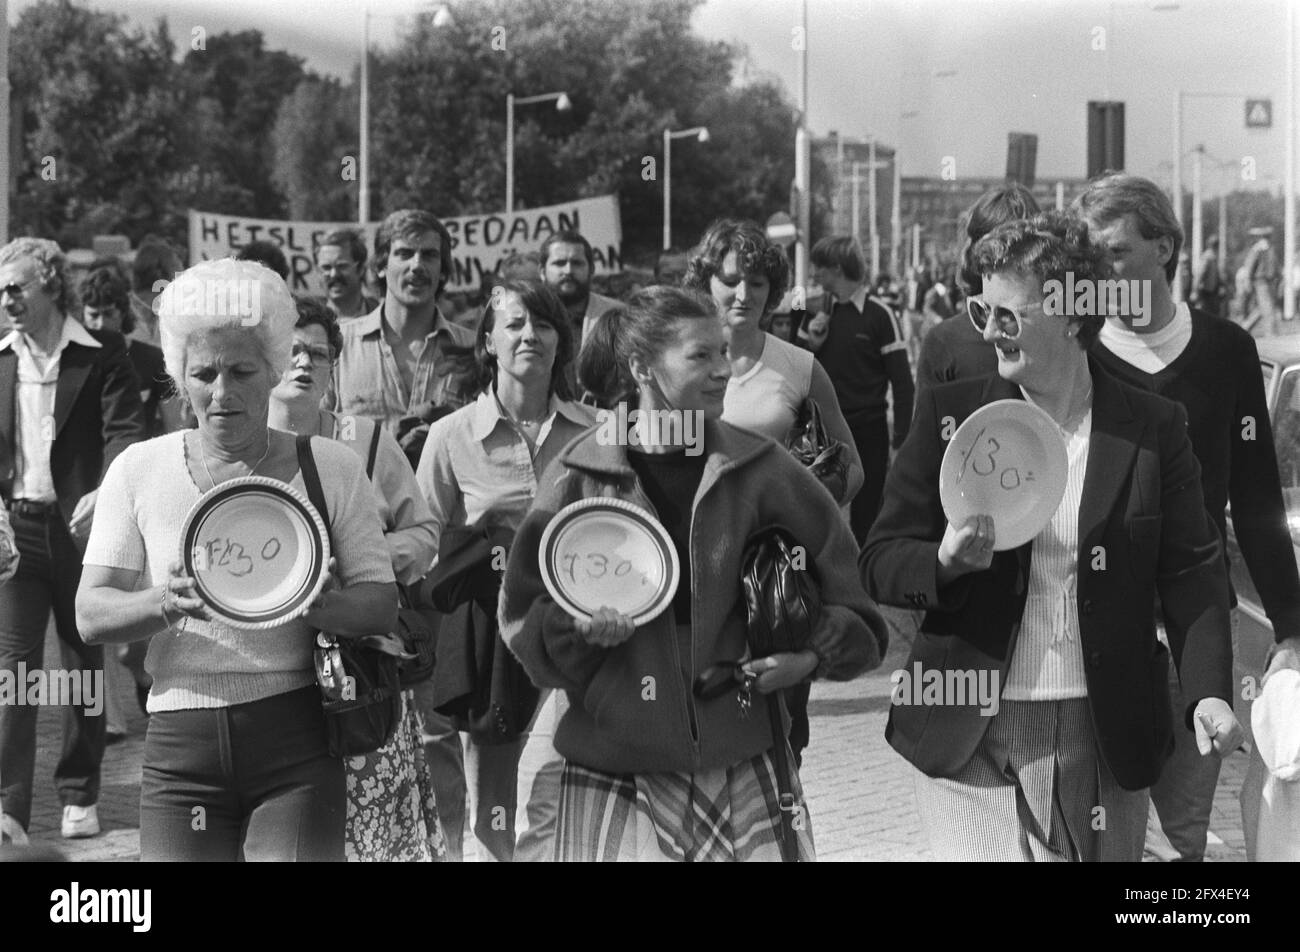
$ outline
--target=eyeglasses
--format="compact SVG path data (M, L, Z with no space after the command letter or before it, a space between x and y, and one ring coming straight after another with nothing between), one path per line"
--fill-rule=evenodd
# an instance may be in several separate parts
M295 342L292 346L291 357L294 361L303 354L308 355L313 366L322 367L332 364L333 359L329 349L322 347L315 347Z
M24 283L12 283L0 288L0 298L7 296L15 300L21 300L30 289L39 283L36 278Z
M1004 339L1013 340L1019 337L1021 332L1021 314L1011 307L1003 305L992 306L979 297L967 297L966 304L969 318L977 331L982 335L990 320L994 321L999 334Z

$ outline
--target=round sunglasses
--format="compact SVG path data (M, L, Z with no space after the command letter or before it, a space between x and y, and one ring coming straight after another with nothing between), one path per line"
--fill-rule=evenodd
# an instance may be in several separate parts
M1000 335L1003 339L1013 340L1019 337L1022 329L1022 321L1020 312L1006 305L992 306L979 297L967 297L966 304L968 315L975 328L982 336L991 319Z

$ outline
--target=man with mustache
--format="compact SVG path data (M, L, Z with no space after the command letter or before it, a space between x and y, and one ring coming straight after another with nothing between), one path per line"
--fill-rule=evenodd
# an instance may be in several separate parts
M545 240L540 249L542 279L554 289L573 319L575 337L584 341L595 322L606 312L620 305L617 301L591 291L591 277L594 270L594 255L590 244L577 230L565 230L553 234Z
M406 208L388 215L376 231L373 268L384 299L373 311L342 325L343 343L324 406L343 416L352 414L376 420L397 437L409 454L418 457L429 422L469 402L473 394L472 351L476 331L449 321L437 308L436 299L452 274L451 239L444 225L432 213Z
M342 322L365 315L376 309L380 302L364 293L364 280L367 251L362 237L355 231L348 229L331 231L322 239L315 252L315 265L321 273L325 288L327 305L333 310Z

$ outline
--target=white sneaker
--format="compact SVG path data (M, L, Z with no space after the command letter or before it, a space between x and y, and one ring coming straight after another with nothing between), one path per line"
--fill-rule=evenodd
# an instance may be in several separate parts
M62 837L71 839L92 837L100 833L100 826L97 813L97 806L93 804L86 807L68 805L63 808L61 831Z
M0 844L8 844L16 846L29 846L28 836L16 819L7 814L0 814Z

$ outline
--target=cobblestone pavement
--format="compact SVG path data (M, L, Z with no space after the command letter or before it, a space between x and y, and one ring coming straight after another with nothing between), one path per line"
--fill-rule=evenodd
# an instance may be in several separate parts
M913 804L912 768L885 743L884 728L889 706L889 673L904 665L912 622L908 613L886 610L895 628L888 657L880 669L852 682L815 684L810 705L811 745L805 756L802 777L819 858L826 861L914 861L931 859ZM50 844L75 861L138 861L138 798L146 719L139 712L127 678L116 694L129 719L130 737L109 747L105 758L99 812L103 832L97 838L69 841L59 837L60 808L51 782L61 740L59 708L42 709L39 720L35 800L30 833L34 843ZM1245 855L1237 796L1247 767L1247 756L1239 752L1225 759L1212 816L1209 861L1244 861Z

